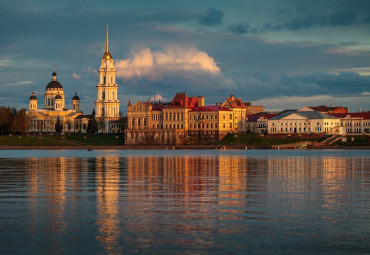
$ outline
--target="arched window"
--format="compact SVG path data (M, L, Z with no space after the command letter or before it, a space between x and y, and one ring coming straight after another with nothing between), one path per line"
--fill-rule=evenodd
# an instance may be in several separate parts
M103 90L102 95L102 99L105 100L105 92Z
M107 83L106 82L106 76L104 76L103 79L103 84Z
M136 126L135 125L135 120L136 119L132 118L132 127Z

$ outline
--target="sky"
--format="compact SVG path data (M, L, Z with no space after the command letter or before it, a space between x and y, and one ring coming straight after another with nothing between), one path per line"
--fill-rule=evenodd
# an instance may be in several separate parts
M213 104L224 101L230 94L256 105L264 105L267 110L296 109L304 106L329 105L348 106L351 112L370 110L370 0L340 0L312 1L290 0L278 1L242 0L220 1L215 0L159 1L85 1L77 0L71 1L15 0L0 2L0 104L17 108L28 108L28 98L34 90L38 100L38 107L42 108L45 88L52 78L51 74L55 65L58 79L65 91L67 108L71 108L71 98L77 92L81 100L81 109L87 114L91 113L94 107L100 62L105 50L106 23L109 23L109 49L115 62L120 110L125 114L128 101L171 100L177 92L186 92L188 96L205 96L205 104Z

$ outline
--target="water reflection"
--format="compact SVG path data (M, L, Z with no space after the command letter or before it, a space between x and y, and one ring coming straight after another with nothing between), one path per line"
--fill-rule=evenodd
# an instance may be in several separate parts
M312 242L337 251L344 248L369 249L369 244L354 245L353 240L357 240L370 231L368 213L370 209L370 157L323 156L265 157L253 158L239 155L183 156L164 155L152 157L141 157L49 158L0 159L0 203L6 216L0 218L0 226L13 226L5 228L7 236L0 232L0 236L11 243L5 253L22 252L25 247L34 247L33 253L80 253L88 249L92 253L157 252L181 251L206 252L238 252L256 249L265 252L268 246L277 251L293 241L298 250L312 247ZM325 244L320 242L324 236Z
M96 223L99 231L97 238L102 244L106 252L111 253L114 251L116 253L120 251L119 236L120 232L119 227L119 220L118 216L119 212L119 185L120 177L119 158L111 157L97 157L95 160L96 182L97 204L97 219Z

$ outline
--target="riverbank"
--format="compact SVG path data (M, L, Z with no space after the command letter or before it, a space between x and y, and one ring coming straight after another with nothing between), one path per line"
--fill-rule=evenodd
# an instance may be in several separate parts
M217 145L183 145L179 146L143 145L128 146L124 145L107 145L85 146L87 145L79 146L81 145L71 146L66 145L60 146L33 146L11 145L0 145L0 150L88 150L89 148L93 150L217 150L242 150L265 149L270 149L279 150L268 146L253 146L231 145L221 147ZM369 150L370 146L314 146L306 148L308 149L320 150L321 149L364 149ZM293 150L291 149L280 149L281 150Z

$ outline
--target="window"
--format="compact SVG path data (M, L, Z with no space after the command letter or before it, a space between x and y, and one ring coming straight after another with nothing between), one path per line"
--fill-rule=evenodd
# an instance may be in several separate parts
M224 113L223 118L224 121L226 119L226 115Z

